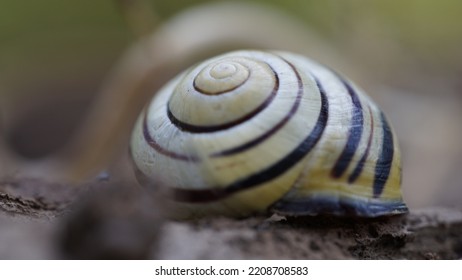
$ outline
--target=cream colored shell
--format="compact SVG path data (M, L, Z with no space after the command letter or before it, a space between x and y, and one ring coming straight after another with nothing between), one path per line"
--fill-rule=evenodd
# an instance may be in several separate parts
M385 116L363 91L354 84L331 70L307 58L295 54L273 51L236 51L209 59L180 74L161 89L139 117L132 136L131 153L136 167L144 176L169 190L175 209L187 216L214 214L244 216L260 212L272 211L287 215L311 215L324 214L365 216L370 217L402 213L408 211L401 197L401 164L398 143Z

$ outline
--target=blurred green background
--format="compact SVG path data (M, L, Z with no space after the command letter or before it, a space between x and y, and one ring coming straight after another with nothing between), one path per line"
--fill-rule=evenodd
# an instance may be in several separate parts
M18 95L45 90L49 81L66 83L82 79L89 83L88 87L82 86L82 90L94 89L91 85L97 81L133 39L131 32L125 24L113 0L92 1L88 0L73 1L51 0L30 1L18 0L1 0L0 5L0 68L1 94ZM277 7L300 18L347 55L351 52L369 56L376 55L375 63L384 62L395 52L409 56L413 60L424 63L425 67L436 67L459 71L462 66L462 53L460 49L462 38L462 21L459 16L462 11L462 2L455 0L341 0L296 0L273 1L260 1ZM156 12L162 19L166 19L186 7L207 2L203 0L173 0L169 1L151 1Z
M411 190L419 188L424 197L412 200L412 191L406 191L412 205L443 204L459 205L462 198L462 180L459 172L462 165L462 131L460 123L462 116L462 18L462 0L301 0L269 1L254 1L270 5L303 21L310 29L314 30L342 57L346 57L365 73L362 83L389 116L397 131L403 149L405 184ZM0 0L0 112L5 124L9 146L23 156L37 158L48 154L60 147L68 140L74 127L82 118L105 77L121 55L136 39L115 0L44 0L36 1L14 0ZM188 7L209 2L204 0L181 0L158 1L150 0L149 4L162 22Z

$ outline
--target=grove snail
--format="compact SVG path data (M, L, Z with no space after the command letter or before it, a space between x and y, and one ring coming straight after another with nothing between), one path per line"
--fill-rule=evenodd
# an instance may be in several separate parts
M408 212L401 194L401 162L397 140L385 116L366 94L353 83L331 70L307 58L287 52L250 50L227 53L207 60L187 70L166 84L156 95L140 116L133 131L131 142L131 154L137 169L149 179L158 182L169 190L175 205L188 216L198 216L212 214L243 216L269 211L291 216L324 214L372 217Z

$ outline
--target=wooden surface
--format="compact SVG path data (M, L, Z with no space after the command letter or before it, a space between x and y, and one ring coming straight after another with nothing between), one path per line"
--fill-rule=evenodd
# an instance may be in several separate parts
M98 181L79 186L65 186L34 179L0 181L0 259L40 259L81 258L85 259L106 258L138 259L145 258L176 259L462 259L462 209L430 208L412 211L409 215L376 219L364 219L321 217L289 218L276 216L268 217L255 217L239 220L224 218L211 218L188 222L170 221L163 218L159 202L143 190L109 182Z

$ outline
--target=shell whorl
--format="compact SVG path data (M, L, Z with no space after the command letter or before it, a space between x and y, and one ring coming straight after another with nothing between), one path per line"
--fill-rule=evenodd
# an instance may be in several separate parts
M352 83L330 70L302 56L283 52L237 51L207 60L186 71L170 82L156 95L139 118L132 137L131 150L136 167L147 177L160 182L172 190L174 200L194 214L215 213L230 215L242 215L269 210L291 215L310 215L324 213L337 215L350 214L362 216L375 216L405 212L406 208L401 198L400 183L400 157L395 137L384 115L370 99Z
M174 91L168 105L168 114L173 123L183 130L193 132L208 132L226 129L239 124L259 113L272 101L277 90L279 82L273 69L267 64L243 57L234 57L232 58L225 58L209 64L192 71L185 76Z

